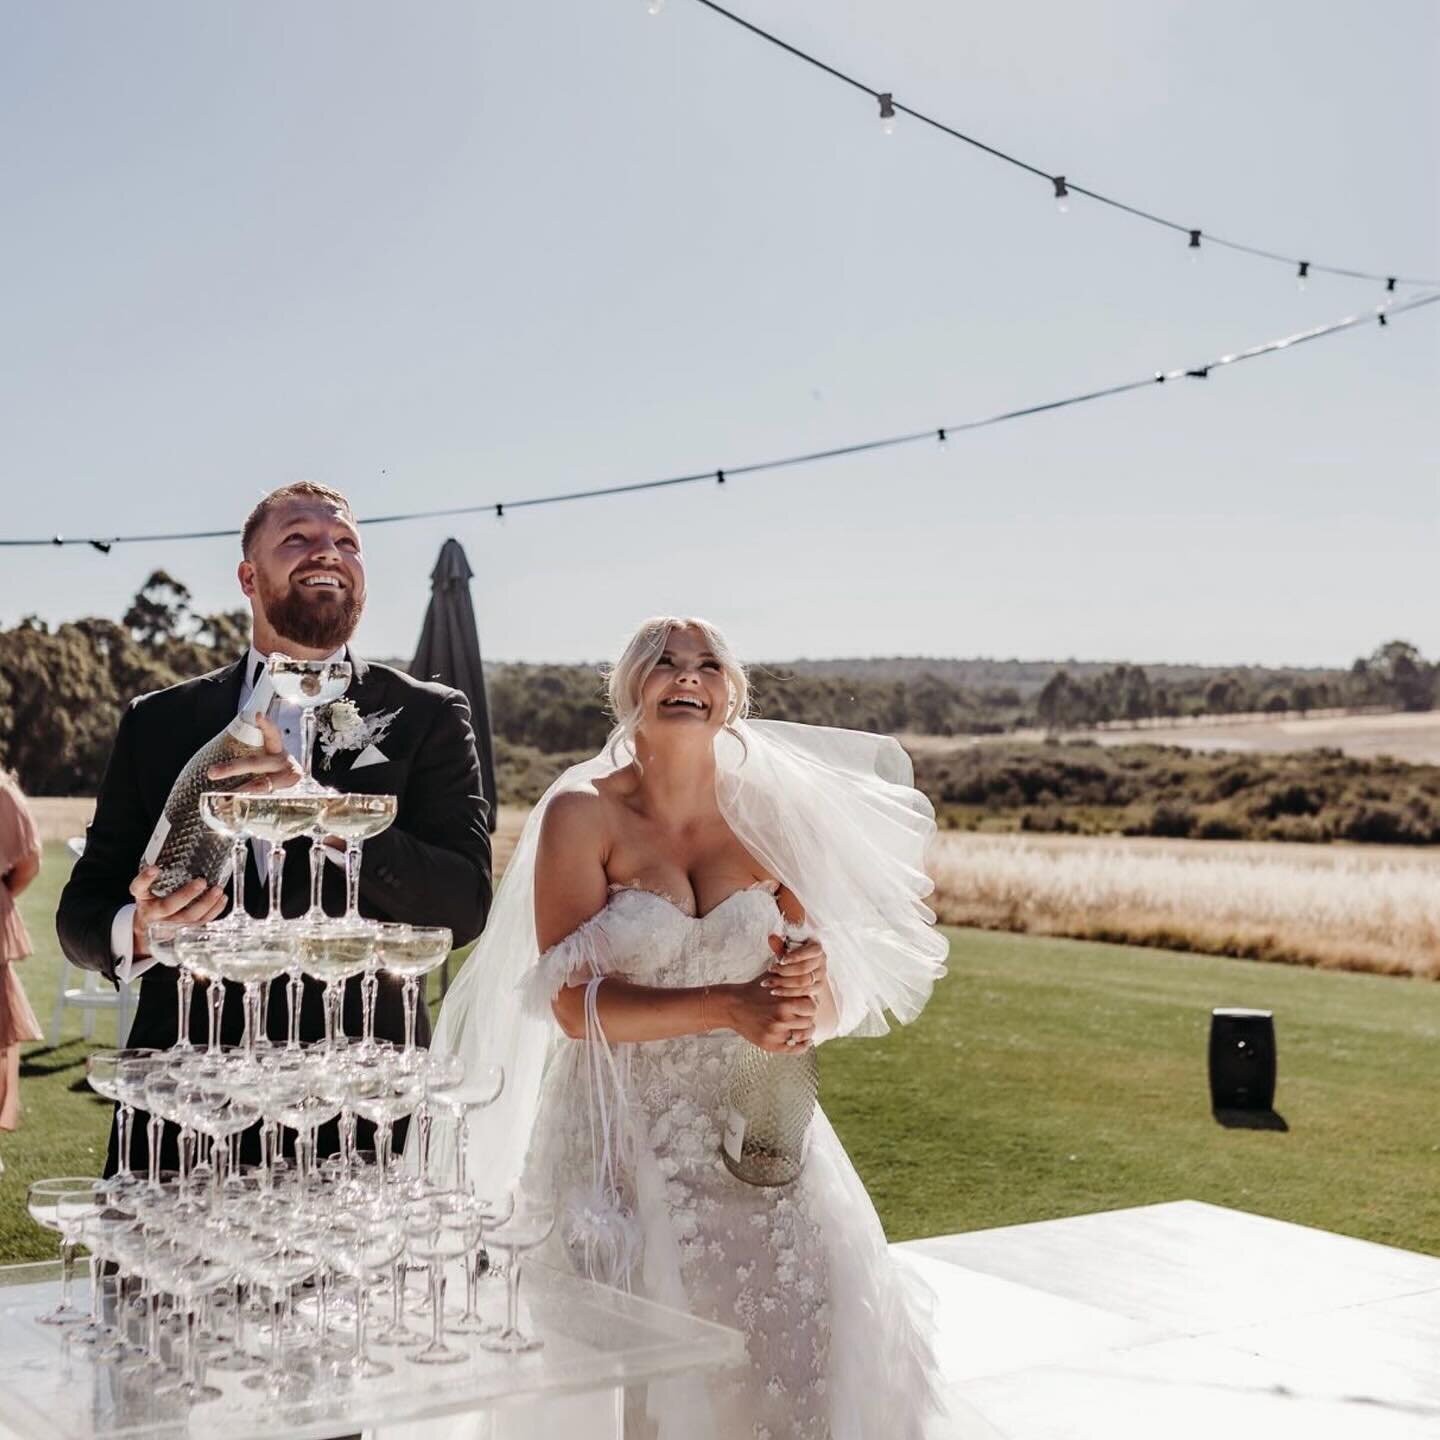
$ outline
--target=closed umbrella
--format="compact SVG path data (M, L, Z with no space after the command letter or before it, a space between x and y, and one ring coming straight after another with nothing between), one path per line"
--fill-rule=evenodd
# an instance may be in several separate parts
M469 701L480 764L483 794L489 806L489 828L495 831L498 813L493 746L478 635L469 584L473 574L461 544L451 537L444 543L432 574L432 596L410 672L416 679L437 680L462 691Z

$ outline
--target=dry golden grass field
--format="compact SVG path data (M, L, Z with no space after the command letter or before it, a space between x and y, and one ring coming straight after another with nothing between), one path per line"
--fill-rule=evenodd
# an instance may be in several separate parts
M938 886L931 902L943 923L1136 944L1351 970L1440 979L1440 851L1432 848L1167 840L1151 838L995 835L944 832L938 838L931 867Z

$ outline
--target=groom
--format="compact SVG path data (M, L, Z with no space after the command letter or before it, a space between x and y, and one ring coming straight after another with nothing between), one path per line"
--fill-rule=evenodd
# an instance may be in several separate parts
M257 504L244 525L238 581L252 608L253 642L246 656L228 667L133 700L122 716L84 849L62 893L56 920L61 946L72 963L121 980L144 973L128 1046L166 1048L176 1040L178 1003L175 970L149 961L148 926L159 919L199 924L223 914L228 895L197 878L163 898L151 893L157 872L140 861L172 785L191 755L246 709L267 656L277 651L302 659L346 658L353 670L345 709L322 724L315 755L315 778L338 790L396 794L399 806L393 826L364 845L359 909L377 919L450 927L456 947L473 940L484 926L492 891L487 813L467 701L461 692L361 660L348 646L365 604L366 580L360 538L347 498L328 487L302 481L273 491ZM281 704L271 720L261 719L266 753L220 768L257 792L285 789L299 779L300 710ZM302 914L309 902L309 842L287 844L280 910L288 917ZM400 986L382 972L375 1021L376 1036L397 1041L404 1035ZM307 978L299 1017L302 1041L324 1035L319 987ZM239 988L227 983L221 1041L238 1044L243 1030ZM268 908L252 845L246 878L246 910L262 916ZM343 865L324 866L325 908L334 915L344 908ZM274 1039L287 1034L286 985L273 983L267 1028ZM187 1021L191 1038L204 1040L206 1002L198 985ZM344 1017L347 1033L360 1030L359 983L346 986ZM145 1159L145 1130L137 1126L132 1163ZM418 1037L428 1044L429 1021L421 1007ZM162 1163L174 1164L173 1142L167 1139ZM116 1165L114 1132L106 1173Z

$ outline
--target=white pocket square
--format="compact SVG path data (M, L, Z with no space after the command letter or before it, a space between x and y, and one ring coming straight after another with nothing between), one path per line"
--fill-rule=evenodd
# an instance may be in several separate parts
M388 757L375 744L369 744L357 757L350 768L353 770L388 761Z

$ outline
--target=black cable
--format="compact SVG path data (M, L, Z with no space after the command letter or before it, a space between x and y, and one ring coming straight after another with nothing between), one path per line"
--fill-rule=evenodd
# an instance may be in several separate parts
M1207 378L1210 371L1348 330L1378 317L1383 324L1387 317L1440 302L1440 290L1253 346L1196 366L1155 372L1143 379L1132 380L974 419L913 432L741 465L718 468L664 478L532 497L362 518L358 523L367 526L491 512L502 518L505 511L586 500L704 482L723 483L732 478L923 442L934 443L951 435L1124 394L1180 378ZM233 537L242 533L238 527L231 529L99 537L0 538L0 548L89 545L106 554L114 545Z
M784 51L879 101L883 93L742 17L713 0L695 0L700 5ZM891 95L891 108L1030 174L1054 182L1055 175L893 99ZM1066 175L1065 179L1069 191L1169 230L1187 234L1196 227L1176 222L1073 182ZM1374 273L1312 261L1309 270L1349 278L1400 283L1427 287L1440 285L1440 281ZM1298 265L1300 259L1202 232L1205 242L1242 253L1292 266Z

